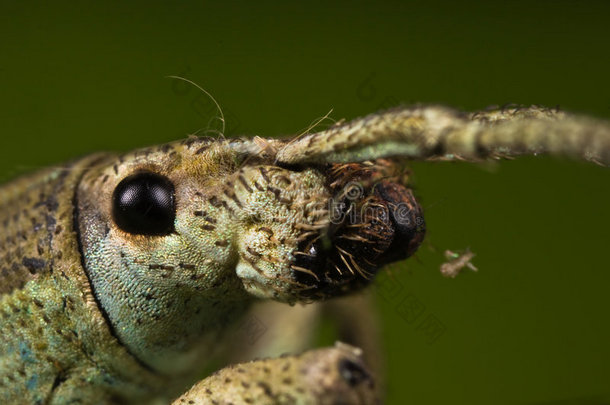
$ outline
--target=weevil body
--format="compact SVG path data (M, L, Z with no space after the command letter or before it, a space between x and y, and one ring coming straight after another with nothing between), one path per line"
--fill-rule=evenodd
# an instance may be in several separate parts
M382 204L402 198L414 207L413 215L422 215L408 190L385 180L372 184L378 174L374 165L355 165L330 176L321 168L286 169L273 164L271 159L258 156L256 162L243 163L252 156L240 150L240 142L194 139L142 150L122 156L100 154L76 162L68 166L24 178L4 187L2 219L8 232L3 258L6 265L3 301L3 324L11 331L4 347L5 399L28 398L30 402L102 401L139 400L162 393L177 393L213 355L227 328L239 320L256 296L291 303L342 294L368 282L376 259L382 260L396 232L390 223L382 228L369 213L351 224L331 224L328 210L332 194L342 193L343 177L360 180L362 195L340 197ZM412 251L423 237L423 224L402 227L413 234ZM370 250L368 263L356 255L361 244ZM351 235L362 240L338 240ZM340 245L345 255L332 249ZM344 227L358 224L354 231Z
M422 213L401 172L401 159L469 159L544 152L570 155L601 163L610 163L610 130L607 123L536 107L521 109L495 110L469 115L440 107L415 107L376 114L316 133L285 140L223 140L192 138L123 155L99 154L13 181L0 189L1 258L0 313L5 339L0 345L0 397L4 402L49 403L141 403L156 397L172 397L191 384L256 298L288 303L316 301L350 293L368 285L381 266L413 255L426 233ZM341 347L311 355L224 370L224 383L210 376L179 400L247 402L255 397L270 403L314 403L335 398L371 402L374 395L373 380L352 350ZM273 370L287 368L291 364L305 364L298 391ZM247 389L250 375L259 388ZM239 379L229 378L230 373L243 374Z

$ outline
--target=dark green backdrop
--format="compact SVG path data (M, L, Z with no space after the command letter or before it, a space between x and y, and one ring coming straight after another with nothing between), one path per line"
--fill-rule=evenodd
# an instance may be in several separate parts
M471 110L508 102L549 104L610 119L610 8L601 2L528 2L478 3L392 2L362 3L344 2L204 4L144 2L55 2L44 5L3 1L0 6L0 179L101 149L121 150L173 140L206 126L215 113L193 88L173 86L167 75L183 75L201 84L218 99L228 119L228 134L275 136L297 133L333 108L333 118L351 118L400 103L437 102ZM415 187L426 209L430 237L418 256L394 268L395 281L378 289L389 374L390 404L525 404L601 402L610 392L610 327L608 323L610 171L593 165L543 158L528 158L491 165L413 163ZM479 272L448 281L437 272L443 250L469 248L476 252Z

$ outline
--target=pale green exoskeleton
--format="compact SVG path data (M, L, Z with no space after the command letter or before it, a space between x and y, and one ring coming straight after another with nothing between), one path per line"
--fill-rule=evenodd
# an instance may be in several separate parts
M288 303L317 301L354 292L368 285L382 266L413 255L426 233L422 211L408 187L401 166L410 159L448 159L471 160L540 153L566 155L603 164L610 164L610 128L609 123L541 108L511 108L466 114L442 107L430 106L391 110L291 139L217 139L191 138L122 155L99 154L15 180L0 187L0 254L1 270L0 321L5 339L0 343L0 397L3 403L145 403L155 398L174 398L200 378L201 369L223 362L222 347L248 352L235 338L235 326L244 320L256 299ZM201 381L175 403L338 403L372 403L377 394L373 378L356 347L342 345L283 358L257 361L227 368ZM286 332L293 325L304 338L313 332L306 327L314 312L303 310L283 319L280 309L276 317ZM277 345L277 339L261 339L265 345ZM291 348L301 348L294 337Z

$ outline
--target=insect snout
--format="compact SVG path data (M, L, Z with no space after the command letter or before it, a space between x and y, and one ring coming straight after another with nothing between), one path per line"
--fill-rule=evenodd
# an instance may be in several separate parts
M305 297L317 298L345 293L367 285L383 265L407 258L415 252L423 240L425 233L425 224L422 210L410 189L399 183L389 180L380 179L374 169L369 169L361 173L357 165L352 164L347 167L342 165L341 181L330 182L335 195L329 200L329 225L319 233L313 235L300 243L297 250L293 254L297 281L312 287L302 292ZM345 170L360 174L352 176L346 176Z
M422 211L410 190L403 185L402 177L394 175L397 170L388 162L339 164L299 171L270 166L243 167L231 184L235 187L227 193L240 201L239 231L235 235L239 256L236 272L246 288L253 295L292 302L296 300L309 300L344 294L368 285L382 265L406 258L413 254L422 242L425 231Z

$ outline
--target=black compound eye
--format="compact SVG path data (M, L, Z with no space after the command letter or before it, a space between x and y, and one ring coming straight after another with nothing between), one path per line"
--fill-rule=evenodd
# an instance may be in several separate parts
M129 176L122 180L114 190L112 203L113 217L115 222L120 229L133 234L148 235L166 235L174 231L175 209L174 186L168 178L152 172L141 172Z

